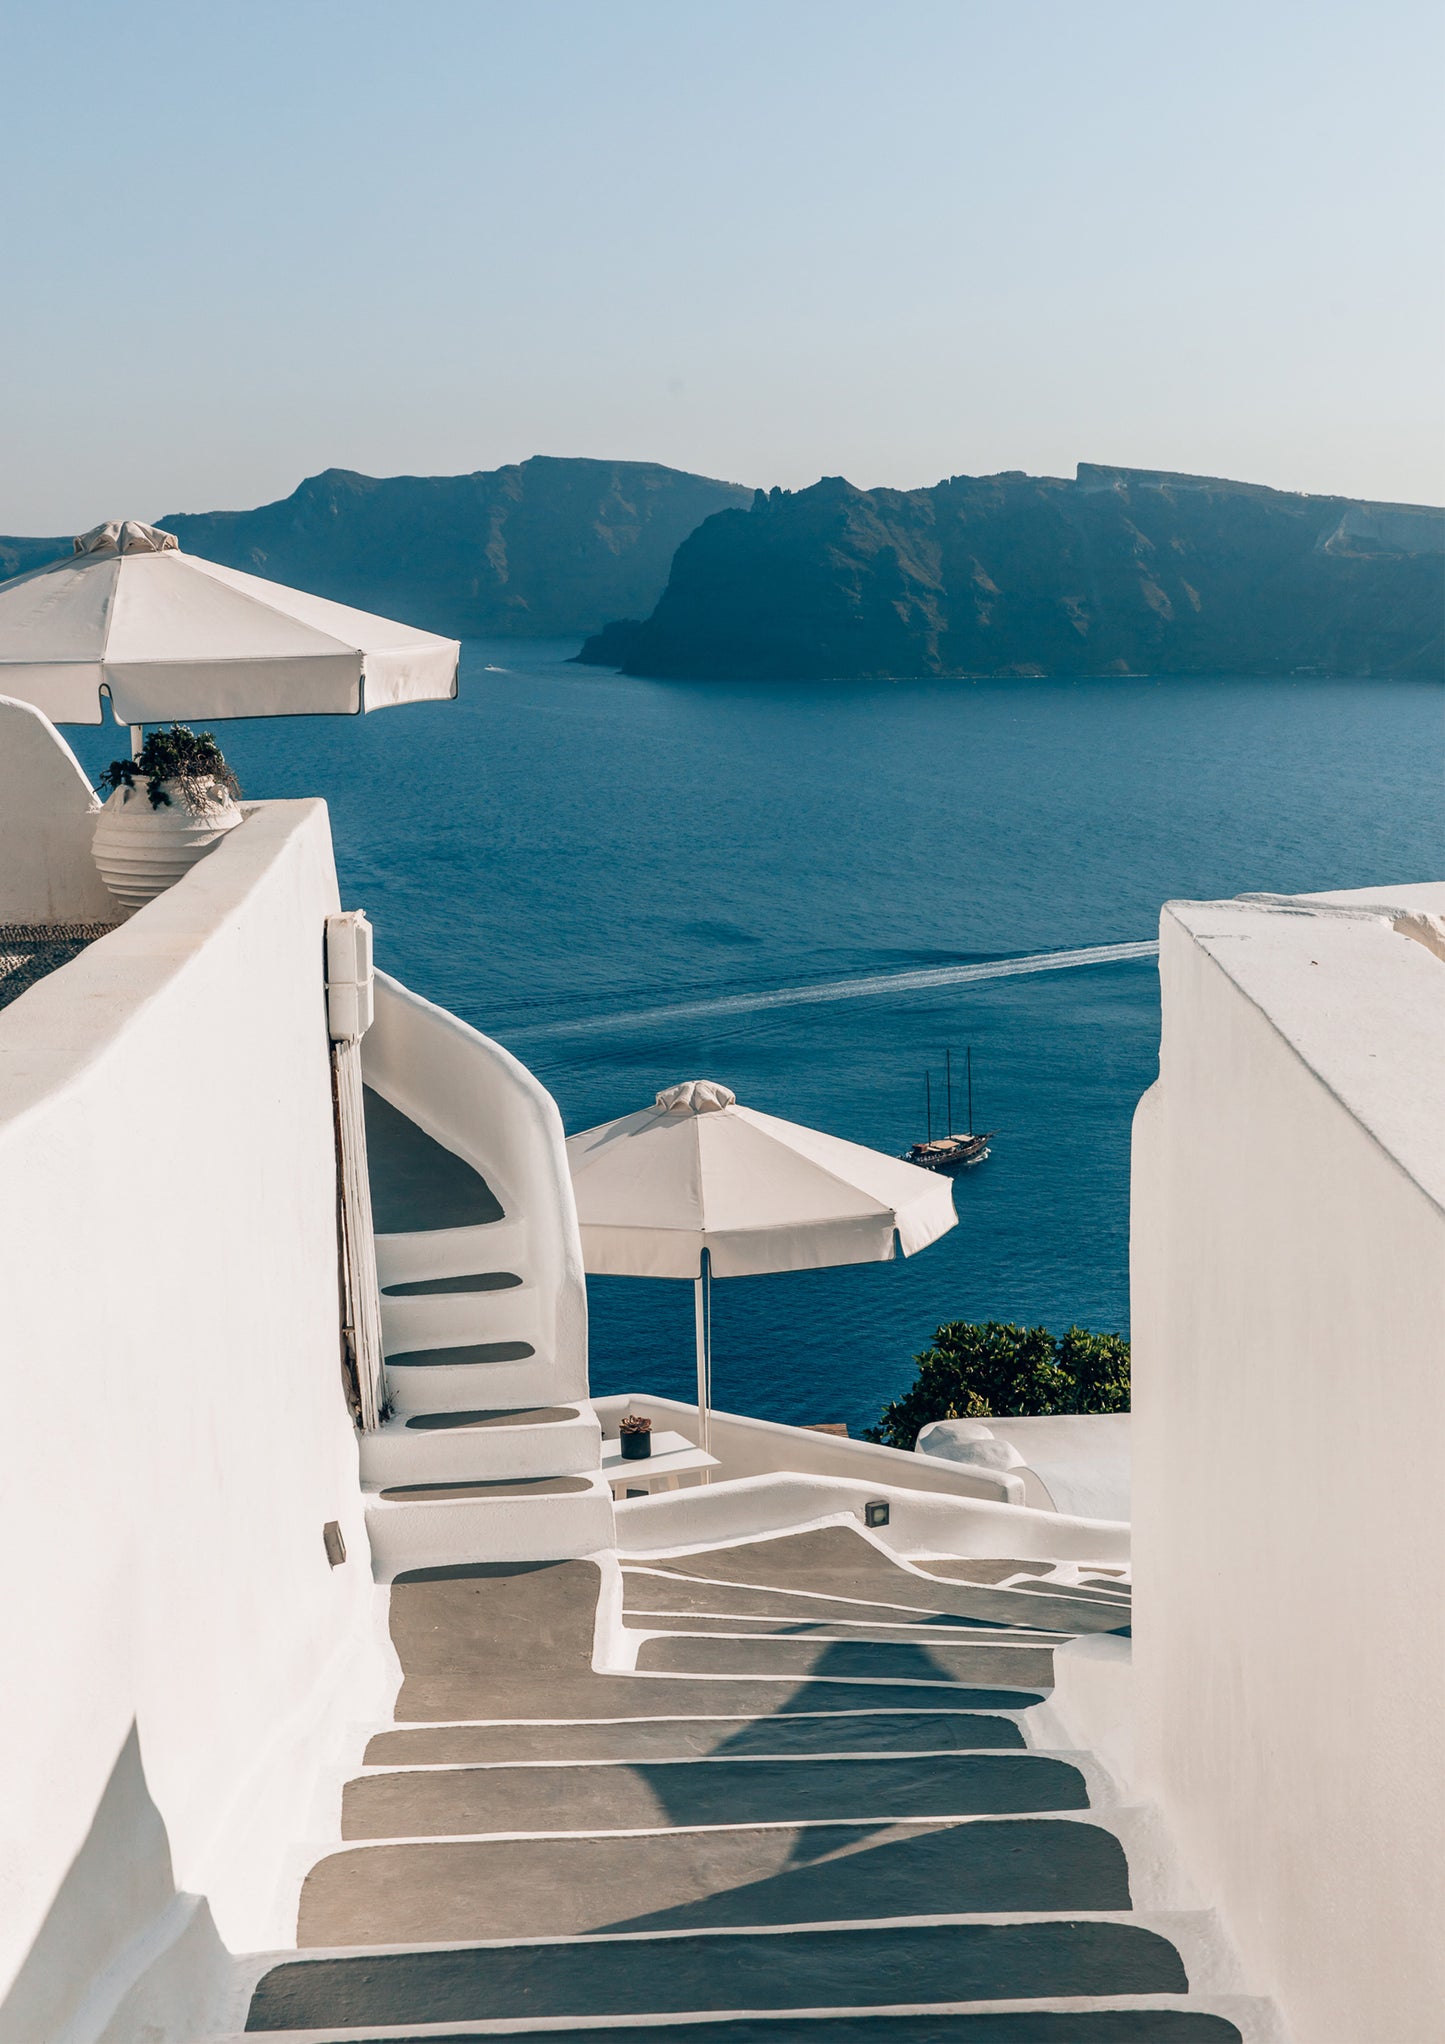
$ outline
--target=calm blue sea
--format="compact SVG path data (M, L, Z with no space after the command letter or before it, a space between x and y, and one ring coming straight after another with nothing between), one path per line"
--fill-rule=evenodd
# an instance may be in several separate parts
M908 1263L725 1283L714 1292L715 1385L718 1404L789 1420L867 1423L912 1377L911 1358L942 1319L995 1317L1126 1331L1130 1114L1157 1067L1158 995L1152 960L642 1022L641 1010L1154 937L1162 900L1417 881L1442 869L1441 693L1427 684L1258 680L704 685L633 680L564 664L574 645L473 642L466 648L460 701L369 716L230 724L219 733L249 795L323 794L330 803L345 902L371 913L384 967L515 1049L557 1096L569 1133L650 1101L658 1086L694 1075L725 1080L745 1102L895 1152L922 1133L924 1071L973 1046L976 1123L999 1130L991 1160L955 1183L960 1227ZM689 1393L693 1367L690 1286L610 1279L593 1281L593 1389ZM69 733L88 766L124 749L123 734Z

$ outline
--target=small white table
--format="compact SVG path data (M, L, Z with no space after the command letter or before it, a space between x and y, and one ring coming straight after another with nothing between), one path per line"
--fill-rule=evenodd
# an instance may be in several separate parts
M651 1434L651 1454L644 1458L624 1459L619 1439L603 1440L600 1469L612 1485L614 1497L625 1494L627 1488L672 1490L678 1487L677 1479L684 1474L716 1467L719 1460L677 1432L655 1431Z

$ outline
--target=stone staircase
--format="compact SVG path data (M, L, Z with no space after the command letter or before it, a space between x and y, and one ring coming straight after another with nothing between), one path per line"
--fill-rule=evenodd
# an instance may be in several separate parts
M507 1215L483 1174L368 1086L366 1097L368 1150L391 1415L378 1431L361 1436L361 1469L374 1567L383 1580L402 1569L439 1565L471 1554L514 1560L580 1556L612 1540L611 1491L599 1472L602 1431L586 1395L585 1373L546 1354L545 1320L525 1215Z
M342 1843L312 1866L301 1893L297 1951L255 1962L246 2031L300 2044L604 2035L621 2044L1249 2044L1275 2038L1268 2006L1233 1992L1208 1915L1163 1907L1147 1835L1088 1754L1043 1750L1034 1730L1061 1640L1128 1626L1127 1587L1116 1576L1035 1562L899 1562L855 1524L844 1522L687 1554L432 1566L401 1574L391 1587L390 1628L404 1673L393 1725L376 1733L343 1797ZM466 1430L483 1442L508 1429L487 1419Z

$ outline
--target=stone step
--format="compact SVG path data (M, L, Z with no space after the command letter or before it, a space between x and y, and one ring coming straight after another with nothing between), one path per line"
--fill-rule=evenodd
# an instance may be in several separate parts
M688 1758L722 1754L758 1757L808 1753L837 1755L873 1752L1019 1750L1026 1745L1019 1725L1011 1718L944 1709L928 1712L858 1711L746 1717L672 1717L575 1722L470 1723L399 1727L375 1735L366 1746L365 1765L468 1765L494 1761L541 1760L589 1761Z
M759 1679L755 1680L627 1674L551 1675L541 1684L501 1662L486 1674L470 1675L458 1669L406 1674L397 1715L410 1723L489 1719L553 1721L587 1718L614 1723L685 1715L759 1718L816 1712L841 1713L864 1709L911 1712L946 1711L1021 1711L1044 1700L1043 1688L896 1681Z
M896 1614L890 1618L826 1617L757 1617L727 1613L674 1613L623 1610L623 1631L699 1637L718 1636L871 1642L877 1644L982 1644L1003 1640L1046 1646L1057 1645L1060 1635L1049 1630L1006 1627L950 1617Z
M515 1273L505 1270L489 1270L429 1277L424 1279L393 1283L382 1287L382 1297L395 1298L468 1295L511 1291L523 1287L525 1281Z
M404 1418L420 1413L487 1410L570 1402L580 1405L587 1403L586 1363L561 1364L529 1341L468 1343L388 1353L386 1360L388 1390L395 1412Z
M532 1354L541 1341L539 1296L534 1286L521 1283L500 1288L380 1293L383 1346L389 1361L393 1357L457 1346L520 1347ZM449 1285L464 1280L483 1282L503 1274L472 1272L445 1280Z
M516 1832L604 1831L679 1826L815 1822L846 1818L950 1817L1085 1809L1089 1799L1084 1777L1072 1762L1030 1752L987 1752L974 1754L753 1758L731 1757L603 1763L497 1764L370 1773L351 1779L343 1791L341 1836L347 1841Z
M939 2044L1244 2044L1240 2021L1250 2024L1248 2038L1273 2041L1277 2033L1268 2006L1238 1997L1223 1997L1227 2012L1214 2012L1180 1996L1152 1996L1134 2000L1130 2006L1102 2008L1073 2000L1049 2010L932 2011L915 2014L801 2014L786 2011L711 2020L634 2024L625 2020L569 2030L569 2036L594 2036L608 2044ZM274 2044L405 2044L421 2036L433 2044L518 2044L525 2038L536 2044L537 2029L488 2024L487 2029L450 2027L444 2032L369 2028L364 2039L353 2029L271 2031ZM210 2039L208 2044L250 2044L249 2038L236 2036Z
M1187 1993L1186 1971L1174 1946L1160 1933L1118 1919L1077 1915L1008 1922L967 1921L609 1937L298 1958L275 1966L256 1985L247 2024L248 2032L365 2025L727 2012L852 2010L867 2007Z
M300 1947L443 1942L600 1932L636 1932L903 1918L944 1897L951 1913L1110 1911L1130 1908L1127 1863L1114 1835L1086 1821L1032 1818L946 1823L767 1825L633 1835L391 1843L334 1853L313 1867L302 1892L298 1938Z
M864 1641L798 1639L774 1636L748 1638L696 1635L670 1635L645 1638L638 1649L637 1666L640 1671L738 1676L776 1676L903 1680L918 1682L1011 1682L1023 1687L1052 1685L1052 1647L992 1636L959 1645L930 1634L927 1643L882 1644Z
M550 1407L490 1408L459 1414L396 1413L380 1429L360 1435L360 1470L363 1482L379 1486L427 1481L446 1482L568 1475L597 1471L600 1460L601 1429L589 1405L580 1404Z
M1037 1586L1031 1595L1021 1587L1005 1589L944 1579L907 1568L848 1526L827 1526L802 1532L684 1555L632 1554L626 1559L656 1572L714 1586L733 1583L764 1589L811 1592L1071 1633L1118 1630L1128 1617L1098 1593Z
M624 1613L627 1619L646 1624L652 1612L709 1617L734 1616L783 1623L824 1621L834 1618L849 1622L872 1620L891 1625L945 1628L949 1626L984 1632L996 1630L1004 1621L933 1610L921 1605L818 1595L794 1588L777 1588L722 1582L695 1581L683 1575L663 1572L653 1573L623 1562ZM1018 1607L1037 1631L1037 1613L1030 1607Z
M391 1494L364 1485L366 1522L376 1580L387 1581L400 1572L471 1564L481 1558L512 1563L571 1559L607 1548L614 1539L611 1492L600 1475L469 1487L445 1495ZM559 1482L570 1486L564 1492L552 1486Z
M518 1218L498 1220L482 1225L396 1233L376 1233L375 1244L379 1285L384 1287L415 1282L455 1272L505 1272L527 1277L532 1267L525 1222Z
M1039 1687L1020 1682L1011 1663L1008 1679L983 1686L860 1679L799 1679L784 1675L742 1680L725 1676L598 1673L592 1666L595 1618L601 1575L595 1561L474 1562L430 1565L403 1572L391 1586L391 1633L405 1673L395 1711L402 1721L507 1719L614 1720L678 1715L764 1717L796 1711L888 1709L1018 1710L1042 1700Z

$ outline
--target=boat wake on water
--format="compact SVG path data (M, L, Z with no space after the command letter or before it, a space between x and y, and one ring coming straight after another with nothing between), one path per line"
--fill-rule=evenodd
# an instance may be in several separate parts
M521 1026L506 1032L508 1040L555 1038L627 1030L687 1020L748 1014L782 1007L824 1003L974 984L1003 978L1151 958L1158 954L1158 940L1110 944L989 961L862 976L812 985L730 995L632 1011Z

